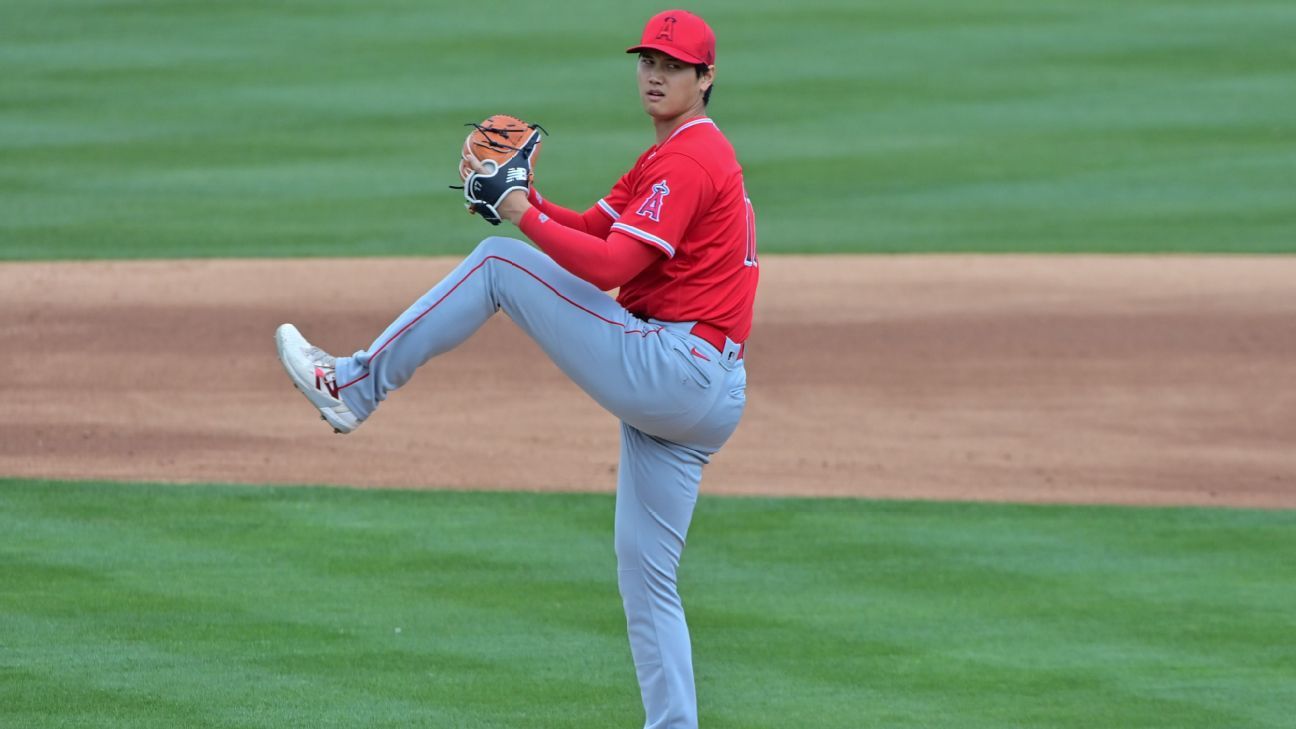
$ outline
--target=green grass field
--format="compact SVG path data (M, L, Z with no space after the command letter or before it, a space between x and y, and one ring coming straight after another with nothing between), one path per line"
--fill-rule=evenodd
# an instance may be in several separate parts
M0 478L0 727L378 727L603 729L636 726L642 717L615 581L611 496L43 482ZM541 190L573 206L599 197L652 138L633 91L633 61L622 53L657 3L470 4L442 2L10 0L0 5L0 260L184 257L461 254L494 229L464 214L450 184L465 123L502 110L543 122L553 133L538 169ZM1288 2L956 0L803 2L735 1L691 3L718 29L720 71L711 113L737 146L759 211L762 252L1107 251L1296 252L1296 4ZM1296 695L1296 512L702 498L680 578L694 633L703 726L713 729L1291 727Z
M0 725L8 727L590 727L635 726L641 715L615 582L611 496L37 482L8 480L0 489ZM1296 535L1296 512L703 498L680 575L695 638L703 726L719 728L1004 727L1287 727L1296 701Z
M465 122L504 110L542 121L552 132L537 180L549 196L573 206L593 203L652 139L633 91L633 60L621 53L659 3L512 3L503 10L441 1L143 2L12 0L0 5L0 260L135 257L425 254L466 252L489 228L464 214L450 183ZM1280 1L945 0L801 2L705 1L692 4L718 29L719 72L712 114L737 144L757 206L763 251L1296 251L1296 4Z

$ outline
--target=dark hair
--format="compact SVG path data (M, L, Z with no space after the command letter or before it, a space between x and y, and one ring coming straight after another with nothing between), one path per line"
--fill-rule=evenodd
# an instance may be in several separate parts
M697 78L700 78L708 72L709 66L703 63L699 63L694 65ZM709 101L714 85L713 83L704 93L703 99L704 103L704 106L709 104Z

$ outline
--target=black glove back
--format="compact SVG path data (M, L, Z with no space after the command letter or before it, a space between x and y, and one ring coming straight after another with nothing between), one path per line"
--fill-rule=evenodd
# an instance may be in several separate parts
M541 132L535 128L527 139L513 155L500 162L489 159L480 161L485 171L472 173L465 179L464 192L467 209L481 216L492 225L499 225L501 218L498 208L505 196L515 190L528 192L533 177L532 160L540 142Z

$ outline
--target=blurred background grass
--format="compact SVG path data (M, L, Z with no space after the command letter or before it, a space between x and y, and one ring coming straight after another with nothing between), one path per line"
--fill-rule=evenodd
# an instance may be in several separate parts
M237 486L0 481L0 725L7 727L381 727L601 729L636 726L642 717L616 584L611 494L467 493ZM960 729L1138 727L1145 729L1289 727L1296 686L1293 605L1295 586L1296 512L774 499L705 498L700 501L679 577L696 646L702 726L718 729L953 727Z
M135 2L11 0L0 6L0 260L135 257L434 254L463 252L491 230L463 212L451 183L464 123L501 110L537 120L553 131L537 173L540 189L563 204L584 207L603 193L653 139L635 95L632 59L622 53L660 3L473 4L403 0L368 2ZM1296 251L1296 4L1286 2L951 0L787 3L752 0L692 3L717 29L719 74L711 113L737 146L759 212L762 252L873 251Z

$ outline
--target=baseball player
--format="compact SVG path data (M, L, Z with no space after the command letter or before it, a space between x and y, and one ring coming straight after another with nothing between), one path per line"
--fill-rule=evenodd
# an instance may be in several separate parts
M622 422L615 519L618 578L648 729L684 729L698 725L689 633L675 579L705 464L733 433L745 406L744 344L750 331L758 274L754 213L733 148L706 112L715 71L715 34L701 17L672 9L650 18L636 46L638 91L643 108L652 119L656 140L604 197L581 213L546 200L530 184L530 147L498 169L466 153L465 194L488 219L511 221L535 246L507 237L487 237L456 269L394 320L366 349L337 359L309 344L290 323L276 331L279 356L291 379L336 431L349 434L426 361L461 344L501 308L580 387ZM615 301L603 291L620 288ZM498 186L502 174L512 187Z

